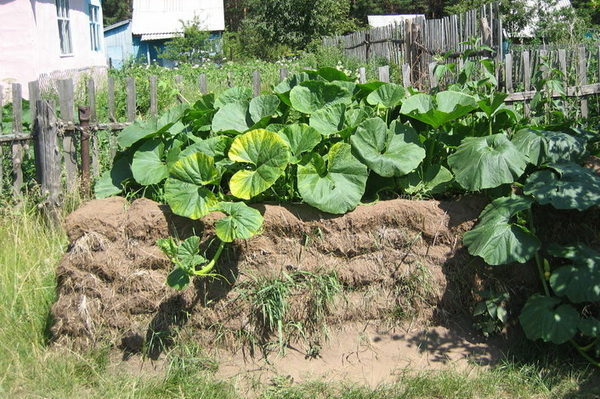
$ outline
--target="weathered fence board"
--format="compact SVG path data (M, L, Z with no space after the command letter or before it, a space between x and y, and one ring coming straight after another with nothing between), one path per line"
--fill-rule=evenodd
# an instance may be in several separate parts
M22 169L23 153L23 144L19 141L14 141L12 144L12 165L13 187L13 194L15 197L20 195L23 182L23 173ZM13 133L16 134L22 130L22 93L21 84L17 83L12 83L12 116L13 120L12 127Z
M67 190L71 191L76 187L78 174L77 171L77 158L75 140L72 134L66 132L62 140L64 164L66 171L66 178ZM58 90L60 106L60 110L61 120L68 122L74 122L74 93L73 80L71 79L59 80Z

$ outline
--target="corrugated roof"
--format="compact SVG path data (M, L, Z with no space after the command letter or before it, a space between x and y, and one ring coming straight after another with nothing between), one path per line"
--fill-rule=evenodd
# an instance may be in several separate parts
M202 28L211 31L223 31L225 28L223 0L133 0L132 33L136 35L161 34L180 32L182 31L182 21L191 21L196 16L200 22Z
M396 24L404 21L409 19L422 18L424 19L426 17L422 14L400 14L396 15L367 15L369 26L374 27L381 27Z
M179 36L179 37L183 36L183 33L171 32L169 33L158 33L142 34L141 37L141 41L148 41L157 40L168 39Z

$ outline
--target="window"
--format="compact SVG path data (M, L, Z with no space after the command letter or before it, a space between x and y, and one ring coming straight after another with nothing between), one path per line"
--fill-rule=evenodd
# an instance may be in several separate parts
M61 54L66 55L72 54L72 48L69 5L69 0L56 0L56 4L59 34L60 42Z
M101 51L100 38L100 32L99 11L99 7L94 5L90 5L89 7L90 29L90 33L91 51Z

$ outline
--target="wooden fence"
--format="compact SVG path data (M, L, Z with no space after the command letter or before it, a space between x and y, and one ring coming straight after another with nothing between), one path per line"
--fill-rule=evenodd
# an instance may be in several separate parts
M83 187L84 192L89 193L91 181L100 174L99 131L118 132L133 122L137 116L136 86L134 78L127 78L125 87L115 87L115 81L109 77L107 88L108 121L98 121L96 103L96 87L93 79L87 80L86 101L78 109L78 118L75 118L75 109L73 81L69 79L57 81L59 102L55 107L41 98L38 82L29 82L30 110L34 122L30 132L24 131L21 89L21 84L12 84L12 133L0 134L0 160L4 158L2 152L7 150L10 157L10 180L13 196L20 197L24 185L23 162L24 154L32 155L35 166L35 179L47 199L46 203L52 210L59 204L61 195L65 190L70 191ZM537 91L531 90L533 72L544 66L538 62L531 70L531 57L526 51L520 54L523 66L515 69L514 55L507 53L505 63L496 69L503 75L509 94L505 102L526 102L532 99ZM580 111L583 118L589 115L587 96L600 94L600 83L589 84L588 80L600 82L600 68L591 79L587 66L587 55L584 47L575 51L577 58L572 60L576 67L575 85L567 85L566 96L580 98ZM115 93L117 89L126 91L126 121L117 121L115 117ZM150 115L157 115L157 76L149 76ZM564 77L570 80L567 51L557 50L556 59L560 69L565 71ZM410 65L404 64L402 79L395 79L395 83L411 86ZM258 97L261 87L261 75L255 70L252 74L253 95ZM383 66L378 69L379 81L390 82L390 66ZM197 77L197 88L199 93L206 93L207 82L204 73ZM434 73L436 64L430 64L430 86L439 86ZM117 151L114 133L108 140L111 156ZM366 68L359 68L359 82L366 82ZM0 162L0 183L7 179ZM280 69L280 80L287 78L287 69ZM0 85L0 110L3 104L2 94L3 90ZM175 77L175 83L181 84L181 77ZM553 53L547 53L548 60L552 60ZM563 96L558 93L551 93L554 97ZM29 144L33 142L33 151L29 150ZM514 91L519 86L522 91ZM545 57L543 53L535 56Z
M455 58L473 46L464 43L475 37L479 39L479 43L494 49L498 60L502 61L502 21L497 3L491 3L458 15L447 16L440 19L427 19L420 17L408 19L392 25L362 31L343 36L327 37L323 39L323 45L328 46L338 46L342 48L347 56L358 59L365 62L372 58L384 58L389 62L398 65L409 65L411 73L411 81L418 87L422 87L421 81L426 80L427 72L427 67L433 60L434 56L452 52L451 57Z

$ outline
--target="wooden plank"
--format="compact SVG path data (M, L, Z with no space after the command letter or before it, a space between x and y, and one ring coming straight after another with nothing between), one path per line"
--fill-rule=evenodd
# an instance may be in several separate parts
M74 137L71 132L65 132L62 142L63 146L63 156L66 172L67 191L71 191L77 187L77 157ZM59 88L59 98L61 115L61 119L66 122L74 122L74 95L73 80L71 79L59 80L58 90Z
M505 81L506 89L508 93L512 93L514 88L513 87L513 61L512 54L509 53L505 55Z
M61 168L60 159L58 148L58 132L56 120L54 112L47 101L36 100L36 106L38 110L33 128L34 144L36 151L36 178L41 187L41 192L44 198L43 209L48 218L54 222L58 222L59 210Z
M279 71L279 80L281 81L285 80L288 76L288 69L286 68L280 68Z
M12 190L13 196L18 197L20 196L23 183L22 160L23 162L23 145L19 142L12 142L12 171L13 183ZM12 83L12 111L13 122L12 126L13 134L22 130L22 89L20 83Z
M585 47L578 47L578 64L577 83L580 87L587 84L587 65L586 52ZM589 116L588 100L586 98L582 98L580 104L581 116L584 118L588 118Z
M385 65L387 66L382 66L378 68L378 76L380 81L385 82L389 82L390 80L389 70L389 66Z
M566 97L579 97L600 94L600 83L595 83L593 84L588 84L581 86L572 86L566 88ZM531 91L519 92L510 94L506 97L505 102L510 102L531 100L535 95L538 92L534 90L529 90ZM564 95L556 91L551 94L551 98L560 98Z
M409 64L405 62L402 66L403 84L404 87L410 87L411 85L411 68Z
M435 69L437 65L437 63L436 62L432 62L428 64L429 79L430 83L430 87L433 88L438 86L438 80L436 76L435 75Z
M33 122L33 118L35 118L36 112L37 100L41 99L40 98L40 90L39 81L33 81L28 83L29 95L30 114ZM0 109L2 108L0 104Z
M206 75L207 74L203 73L199 75L198 80L199 89L202 95L207 94L207 84Z
M158 112L157 99L157 76L152 74L149 78L149 91L150 103L150 107L149 111L151 116L157 116Z
M360 67L359 70L359 83L366 83L367 79L366 78L366 68L364 67Z
M523 74L524 90L529 91L531 87L531 82L530 59L530 55L529 51L522 51ZM524 112L525 116L529 116L530 112L530 106L526 103L524 106Z
M114 85L114 79L111 75L110 77L109 75L107 83L108 106L108 110L109 120L112 122L116 122L115 112L115 108Z
M96 131L90 130L91 150L91 169L93 177L98 177L100 174L100 145L98 136ZM90 115L90 123L93 124L97 122L96 93L95 84L94 80L90 78L87 83L88 104Z
M136 119L136 90L135 79L132 77L127 77L127 86L126 90L127 100L127 121L132 122Z
M252 74L252 78L253 96L256 97L260 95L261 89L261 82L260 71L256 70L254 70Z
M563 75L563 78L567 85L568 85L567 65L567 61L566 50L564 49L559 49L558 52L559 64L559 68Z

